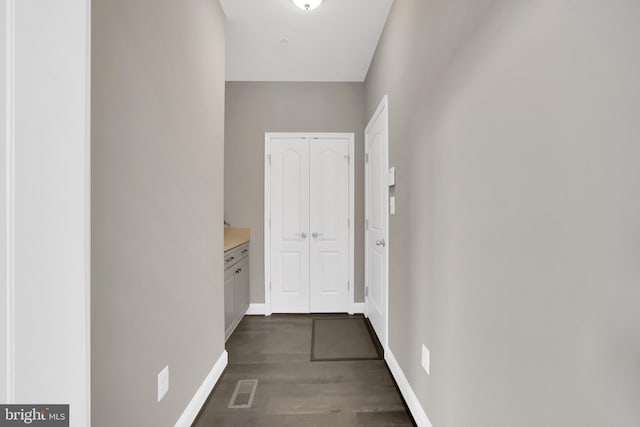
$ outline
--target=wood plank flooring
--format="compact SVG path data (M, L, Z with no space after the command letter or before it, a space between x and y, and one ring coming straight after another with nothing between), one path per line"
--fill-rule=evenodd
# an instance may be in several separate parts
M269 317L259 316L246 316L228 341L229 365L195 422L194 427L254 426L262 427L389 426L410 426L414 425L383 360L310 362L312 319L320 316L312 315L274 315ZM247 409L227 409L237 381L242 379L259 379L252 407Z

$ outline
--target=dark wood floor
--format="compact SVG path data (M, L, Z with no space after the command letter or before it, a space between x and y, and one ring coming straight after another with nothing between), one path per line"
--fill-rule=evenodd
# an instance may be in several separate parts
M313 315L274 315L269 317L259 316L246 316L228 341L229 365L195 423L195 427L250 426L262 427L275 426L281 427L332 426L413 426L412 422L388 370L383 360L315 362L310 362L311 332ZM227 409L237 381L242 379L259 379L252 407L248 409Z

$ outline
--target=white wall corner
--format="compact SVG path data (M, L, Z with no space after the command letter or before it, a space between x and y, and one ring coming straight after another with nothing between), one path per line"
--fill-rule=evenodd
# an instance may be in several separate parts
M245 314L246 315L265 315L265 304L263 303L251 303Z
M228 353L225 349L209 373L200 386L182 414L175 424L175 427L187 427L191 426L207 399L216 384L222 375L228 363Z
M408 380L404 374L401 368L390 349L388 347L385 351L385 360L401 392L418 427L433 427L424 409L420 403Z

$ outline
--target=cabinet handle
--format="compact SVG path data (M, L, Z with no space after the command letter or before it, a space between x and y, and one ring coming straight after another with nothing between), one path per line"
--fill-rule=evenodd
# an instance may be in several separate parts
M226 262L227 262L231 261L235 259L235 257L231 256L233 257L226 258L225 261Z
M241 269L237 269L235 273L238 274L243 270Z

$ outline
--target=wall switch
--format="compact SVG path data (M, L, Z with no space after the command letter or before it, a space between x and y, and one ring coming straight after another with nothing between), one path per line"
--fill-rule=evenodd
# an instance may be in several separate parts
M422 351L421 364L428 376L430 373L430 353L429 351L423 343L422 347Z
M396 211L396 207L395 198L393 195L389 200L389 207L390 213L391 215L395 215Z
M395 167L391 167L388 171L388 186L391 187L395 186L396 180L396 176Z
M160 402L164 396L165 396L169 389L169 369L167 365L158 375L157 397L157 401Z

